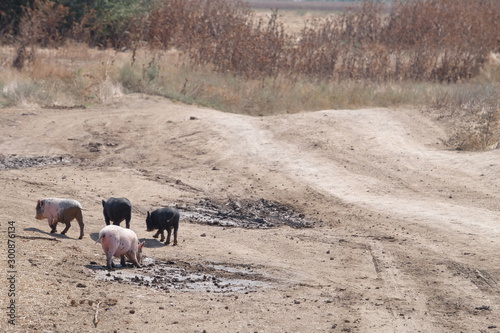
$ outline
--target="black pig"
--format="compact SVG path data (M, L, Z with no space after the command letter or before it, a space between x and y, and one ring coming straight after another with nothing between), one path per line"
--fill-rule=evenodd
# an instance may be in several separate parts
M148 210L146 221L147 231L153 231L156 229L158 229L157 233L152 237L157 238L161 234L160 243L165 239L164 230L167 230L167 238L164 244L167 245L170 243L171 232L173 227L174 233L174 239L173 246L177 245L177 235L179 224L179 220L180 216L178 210L172 207L168 207L164 208L160 208L153 211L150 213Z
M126 228L130 228L131 212L132 208L131 204L129 200L125 198L115 198L111 197L106 201L102 200L103 209L103 213L106 225L109 225L111 220L113 223L113 225L119 225L124 219L126 222Z

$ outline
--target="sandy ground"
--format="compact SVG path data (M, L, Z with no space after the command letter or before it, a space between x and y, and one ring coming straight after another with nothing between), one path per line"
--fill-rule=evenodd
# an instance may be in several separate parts
M0 329L15 332L401 332L500 332L500 150L471 153L446 150L441 143L446 138L443 130L416 111L379 109L324 111L260 118L230 114L175 103L156 97L129 95L112 105L85 109L63 109L13 108L0 110L0 238L1 242ZM101 200L113 196L130 198L134 207L131 228L146 242L144 268L119 267L111 273L104 269L105 258L100 245L95 243L97 233L104 225ZM202 223L194 212L204 202L257 204L261 198L280 205L311 222L309 227L244 228ZM47 221L34 220L36 200L46 197L74 198L84 206L85 238L78 241L78 225L74 221L67 235L51 234ZM145 231L145 213L155 207L176 205L182 211L178 246L164 246ZM8 235L15 235L15 263L8 267ZM15 302L15 326L8 324L10 301ZM215 210L211 220L225 220ZM9 288L14 288L15 297L9 295Z

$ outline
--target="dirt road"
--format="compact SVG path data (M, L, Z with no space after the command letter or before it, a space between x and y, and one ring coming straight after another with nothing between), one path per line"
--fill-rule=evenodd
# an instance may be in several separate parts
M449 151L440 143L447 138L440 127L416 111L379 109L355 110L334 110L260 118L229 114L140 95L128 95L111 105L82 109L11 108L0 111L0 236L2 245L1 326L12 332L339 332L500 332L500 150L476 153ZM133 204L132 228L145 243L143 268L125 267L110 273L103 268L105 257L95 240L104 223L101 200L113 196L126 196ZM51 233L47 222L34 219L36 200L46 197L65 197L79 200L84 208L85 238L78 241L78 226L75 221L66 236ZM163 245L144 229L147 210L176 205L182 213L178 247ZM15 233L15 267L8 267L8 236ZM11 301L15 303L15 326L8 324ZM8 296L13 287L16 296Z

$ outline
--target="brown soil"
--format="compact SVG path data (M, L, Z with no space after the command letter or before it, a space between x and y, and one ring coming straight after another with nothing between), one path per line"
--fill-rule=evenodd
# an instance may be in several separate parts
M416 111L379 109L334 110L258 118L225 113L176 103L160 98L129 94L112 105L82 109L9 108L0 111L0 225L2 282L0 286L1 328L19 332L399 332L500 332L500 150L472 153L445 150L441 143L447 138L440 127ZM104 225L101 200L113 196L126 196L133 204L132 228L145 243L143 268L119 267L112 273L103 268L105 258L100 245L95 243L99 231ZM66 235L50 234L47 222L34 220L36 200L46 197L76 198L84 206L85 238L80 240L76 221ZM178 246L165 246L144 229L146 211L163 206L177 206L182 214ZM8 297L7 241L10 220L15 226L15 298ZM15 326L7 325L7 304L15 299Z

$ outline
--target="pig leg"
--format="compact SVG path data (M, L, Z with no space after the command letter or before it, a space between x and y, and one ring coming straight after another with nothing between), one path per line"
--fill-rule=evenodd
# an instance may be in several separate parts
M118 244L115 239L115 241L107 244L107 246L111 246L107 249L106 253L106 257L107 267L109 270L114 270L115 266L113 262L113 256L116 251L118 247Z
M174 226L174 241L173 245L176 246L177 244L177 239L178 225L176 226Z
M125 218L126 224L126 228L128 229L130 228L131 214L129 214L127 213Z
M166 245L170 244L171 233L172 229L171 227L167 227L167 238L164 244Z
M82 239L84 235L84 226L82 213L80 209L77 209L72 216L70 214L70 217L65 217L65 221L69 221L67 223L68 226L66 230L69 229L69 222L74 218L76 219L79 225L80 230L80 234L79 239Z
M71 225L70 222L64 221L65 225L66 225L65 229L60 233L64 235L65 233L66 235L66 233L69 229Z
M120 258L120 263L122 268L126 267L125 255L121 255ZM128 258L128 255L127 256Z
M52 220L48 220L50 221L48 222L49 226L51 229L50 233L55 233L57 232L56 227L57 229L57 222L53 222Z
M106 254L106 261L108 270L114 270L115 266L113 262L113 255L109 250Z
M76 212L75 217L79 225L80 230L80 234L79 239L82 239L84 235L84 226L82 213L80 209Z
M115 264L114 266L113 260L113 256L116 250L117 246L115 246L111 245L111 247L107 248L105 254L106 252L106 266L108 269L109 270L114 270ZM106 247L110 245L109 242L106 245Z
M57 229L57 221L55 217L50 214L47 215L48 224L51 229L50 233L55 233L57 232L56 227Z
M84 226L83 219L81 215L81 212L79 217L77 217L77 221L79 225L80 230L80 234L79 239L82 239L84 235Z
M165 238L164 233L164 229L160 228L154 236L153 234L153 238L159 238L157 237L161 234L160 242L163 242Z
M61 222L65 224L66 226L62 232L61 233L61 234L65 235L71 226L71 224L70 223L73 218L71 215L66 215L66 214L62 216L61 221Z

